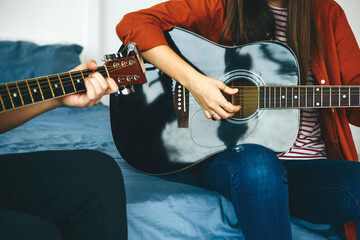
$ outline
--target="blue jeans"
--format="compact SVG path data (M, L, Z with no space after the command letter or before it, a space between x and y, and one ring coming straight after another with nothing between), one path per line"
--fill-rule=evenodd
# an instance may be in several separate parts
M280 161L272 150L253 144L244 144L225 151L203 165L196 170L196 176L201 186L205 188L215 190L221 193L232 201L239 224L247 240L257 239L291 239L290 214L314 223L329 224L341 224L351 221L356 221L358 229L360 229L360 163L343 160L294 160ZM360 239L359 231L356 239Z

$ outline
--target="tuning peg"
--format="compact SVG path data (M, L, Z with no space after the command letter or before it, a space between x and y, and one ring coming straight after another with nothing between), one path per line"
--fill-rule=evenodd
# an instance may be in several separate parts
M121 92L123 95L127 95L130 94L131 91L129 91L131 90L125 87L123 87L123 90L122 88Z

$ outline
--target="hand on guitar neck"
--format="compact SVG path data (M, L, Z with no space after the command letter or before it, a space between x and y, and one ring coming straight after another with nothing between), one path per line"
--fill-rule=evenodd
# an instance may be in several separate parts
M0 133L3 133L19 126L29 120L43 113L61 106L70 107L90 107L100 102L102 96L118 91L119 87L112 78L105 78L98 72L93 72L85 80L86 92L72 94L46 101L44 101L19 108L13 110L0 113ZM98 70L95 60L90 60L85 63L81 64L71 71L77 71L87 69L94 71Z
M128 95L133 85L146 83L145 71L142 60L138 53L137 47L135 43L130 43L120 52L113 54L106 54L103 59L107 62L103 66L97 67L95 60L90 60L85 63L81 64L70 72L61 73L20 81L0 84L0 134L8 131L45 112L60 106L71 107L90 107L100 102L102 96L117 92ZM123 88L119 91L119 87Z

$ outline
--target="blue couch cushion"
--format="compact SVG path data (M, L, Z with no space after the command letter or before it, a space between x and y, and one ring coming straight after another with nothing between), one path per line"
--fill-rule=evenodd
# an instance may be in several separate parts
M19 41L0 41L0 83L16 81L54 74L68 71L80 64L79 54L81 53L83 48L76 44L65 45L61 44L45 45L41 45L41 46L31 42Z

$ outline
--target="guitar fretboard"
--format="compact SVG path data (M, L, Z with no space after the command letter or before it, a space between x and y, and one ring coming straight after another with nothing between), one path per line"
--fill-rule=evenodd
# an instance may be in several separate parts
M261 86L259 89L259 108L267 109L274 108L316 108L359 107L360 105L360 86L316 86Z
M47 100L71 94L86 91L84 82L85 78L94 71L88 70L83 70L81 71L77 71L57 74L36 78L3 84L0 85L0 112L9 110L23 106ZM101 73L104 77L108 77L108 74L104 65L103 67L98 67L97 72Z

